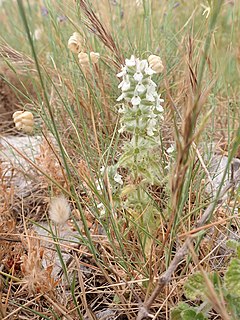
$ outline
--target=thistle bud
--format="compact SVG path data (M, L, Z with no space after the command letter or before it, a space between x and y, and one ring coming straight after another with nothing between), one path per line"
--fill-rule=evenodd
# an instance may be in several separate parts
M154 70L157 73L161 73L163 71L164 67L162 61L160 57L156 55L150 55L148 58L149 65L153 71Z

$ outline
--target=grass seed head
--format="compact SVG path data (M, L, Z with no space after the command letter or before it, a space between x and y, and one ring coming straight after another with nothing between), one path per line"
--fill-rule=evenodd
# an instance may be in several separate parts
M66 198L62 195L52 199L50 205L49 212L49 216L52 221L57 224L61 225L65 223L69 218L71 211L70 206Z

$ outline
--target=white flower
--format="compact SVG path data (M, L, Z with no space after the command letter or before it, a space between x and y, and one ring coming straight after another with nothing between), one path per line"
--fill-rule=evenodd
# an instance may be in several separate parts
M155 73L156 73L151 67L147 67L146 66L145 71L146 74L151 76L152 75Z
M122 114L126 112L126 109L124 104L123 103L119 109L118 108L118 113Z
M145 60L138 61L140 60L138 58L137 69L139 71L144 72L147 67L148 67L148 63L147 60L143 59Z
M116 102L117 100L118 102L124 99L126 95L127 94L123 93L117 98Z
M49 216L51 220L57 224L64 224L69 218L71 211L70 206L66 198L62 195L52 199L50 204L49 211Z
M122 133L126 130L126 126L125 125L121 125L121 127L118 131L118 133Z
M156 110L161 113L165 110L163 108L160 104L156 106Z
M118 88L120 88L123 90L121 91L126 91L130 89L131 85L130 81L129 80L129 76L125 76L123 80L118 86Z
M134 106L135 105L139 105L141 102L141 98L138 96L134 96L131 100L132 105Z
M124 68L123 65L121 70L123 70L121 72L117 74L117 77L122 77L126 75L127 73L127 69L124 65Z
M143 93L146 89L146 87L140 82L139 82L136 87L137 92L139 93Z
M98 209L100 209L100 216L104 216L106 214L105 205L104 207L103 203L99 203L97 206Z
M171 143L171 146L165 151L169 154L173 153L175 149L173 145Z
M143 77L143 74L139 71L137 71L134 75L134 80L139 82L142 81Z
M103 166L100 168L100 172L102 176L105 172L106 168L107 167Z
M156 131L155 125L156 127L157 121L155 119L151 119L148 124L147 131L147 135L150 136L154 136L154 132Z
M126 66L128 67L132 67L136 65L136 60L133 54L130 59L125 59Z
M155 92L156 94L156 89L157 85L151 80L152 81L148 84L147 88L147 92L148 94L152 94L152 96Z
M157 98L156 103L156 110L161 113L165 110L163 108L161 104L163 101L164 103L164 99L161 99L160 96L160 94Z
M118 175L118 171L114 176L114 181L120 184L121 185L123 185L122 177L119 173Z
M151 102L154 102L155 100L155 99L152 93L148 93L147 91L146 98L147 100Z
M161 73L163 71L164 67L162 61L160 57L156 55L150 55L148 58L149 65L152 70L156 73Z

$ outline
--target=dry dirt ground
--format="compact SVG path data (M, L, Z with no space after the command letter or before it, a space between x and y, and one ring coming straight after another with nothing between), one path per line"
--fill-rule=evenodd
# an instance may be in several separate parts
M14 127L12 119L12 114L19 109L22 109L22 104L27 103L27 99L21 96L14 92L18 90L24 93L28 93L33 94L34 92L33 87L30 80L23 74L19 75L9 68L0 65L0 134L10 133ZM7 78L6 82L3 78ZM11 87L7 82L11 83Z

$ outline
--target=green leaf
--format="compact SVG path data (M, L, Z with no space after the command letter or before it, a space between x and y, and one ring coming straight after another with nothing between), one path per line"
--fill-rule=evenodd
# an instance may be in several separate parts
M171 320L180 320L182 319L181 314L184 311L189 309L190 308L188 304L181 302L183 303L179 303L175 308L171 310Z
M199 313L195 310L193 309L190 309L182 311L181 316L183 320L203 320L208 319L201 313Z
M205 297L205 291L206 287L204 279L201 273L199 272L198 272L190 276L189 277L184 286L184 292L186 297L191 300L195 300L199 298L201 299Z
M240 243L238 241L231 239L226 242L227 247L235 250L239 247L240 247Z
M231 314L232 318L233 319L235 320L240 319L240 298L231 297L233 296L229 294L226 297L227 308L229 313Z
M231 295L235 297L240 297L240 260L236 258L233 258L231 261L224 278L226 288Z
M203 313L198 313L196 309L192 307L185 303L179 303L177 307L171 310L171 320L207 320L207 319Z

